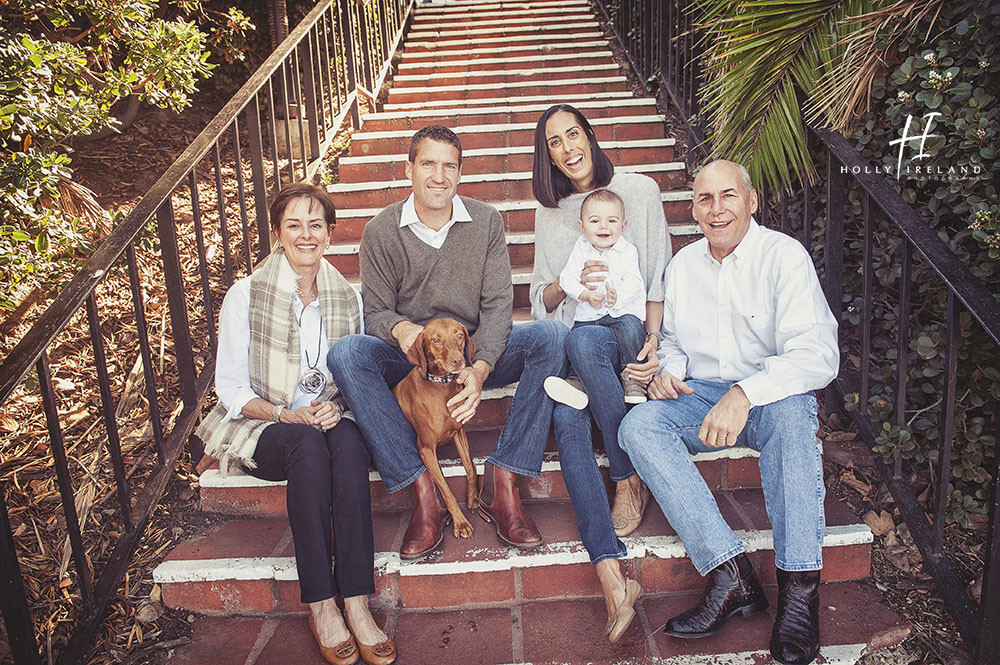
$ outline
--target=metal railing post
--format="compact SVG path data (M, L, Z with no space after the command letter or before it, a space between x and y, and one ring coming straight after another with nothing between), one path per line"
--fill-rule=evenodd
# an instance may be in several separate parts
M5 492L0 489L0 613L3 617L9 647L15 663L19 665L41 665L41 659L26 595L7 508Z

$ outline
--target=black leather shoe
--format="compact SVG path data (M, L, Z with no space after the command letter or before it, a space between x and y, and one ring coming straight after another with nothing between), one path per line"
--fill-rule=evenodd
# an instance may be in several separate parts
M709 572L707 586L701 599L695 607L667 622L662 632L680 638L699 638L715 634L729 618L735 615L751 616L768 608L768 603L747 556L741 553L721 564Z
M777 612L770 643L770 649L773 659L785 665L805 665L815 659L819 651L819 613L818 590L820 578L820 571L789 572L777 569L777 578L779 590Z

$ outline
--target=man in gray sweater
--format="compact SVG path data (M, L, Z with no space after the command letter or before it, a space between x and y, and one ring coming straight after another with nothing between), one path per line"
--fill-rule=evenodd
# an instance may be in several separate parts
M513 288L503 222L495 207L456 195L461 172L461 145L455 132L434 124L414 133L405 169L413 188L407 200L388 206L365 226L360 253L366 335L351 335L336 341L326 359L335 381L350 406L388 491L395 492L414 482L417 503L401 547L401 559L417 559L433 551L441 544L447 513L417 451L415 434L399 407L390 389L414 368L405 355L426 323L435 318L450 317L467 326L477 348L470 365L453 377L463 388L448 404L455 419L464 424L474 416L483 390L519 381L508 418L495 449L486 462L479 514L488 522L495 522L499 538L516 548L535 548L543 541L534 523L523 509L515 482L516 475L539 476L553 405L541 387L547 375L565 375L564 342L569 328L554 320L536 321L512 327Z

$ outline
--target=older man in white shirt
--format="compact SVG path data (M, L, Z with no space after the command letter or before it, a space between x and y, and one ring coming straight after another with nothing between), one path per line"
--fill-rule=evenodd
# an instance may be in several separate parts
M826 302L808 252L794 238L759 226L752 218L759 201L744 167L720 159L703 168L695 180L693 214L706 237L679 251L667 268L659 373L649 387L649 401L634 408L622 422L618 438L683 543L695 567L709 582L697 606L667 622L664 633L689 638L713 635L733 615L749 616L765 609L768 604L743 547L721 515L713 496L689 455L741 445L759 451L762 485L772 530L779 585L778 610L769 647L776 661L793 665L810 663L819 651L818 590L825 522L822 462L816 440L818 404L812 391L826 386L836 376L839 365L837 323Z

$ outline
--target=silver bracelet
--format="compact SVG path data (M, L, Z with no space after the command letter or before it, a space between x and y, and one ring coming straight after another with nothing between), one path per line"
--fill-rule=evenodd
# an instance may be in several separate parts
M272 412L272 420L277 423L280 423L280 416L282 412L285 408L283 405L278 404L273 407Z

